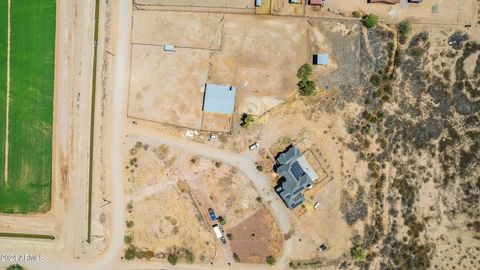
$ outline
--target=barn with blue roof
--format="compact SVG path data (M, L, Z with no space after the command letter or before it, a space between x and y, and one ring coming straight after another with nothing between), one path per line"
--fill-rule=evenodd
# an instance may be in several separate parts
M234 113L234 109L236 92L236 88L232 86L227 86L215 84L206 84L205 87L203 107L204 112L224 114L228 115Z

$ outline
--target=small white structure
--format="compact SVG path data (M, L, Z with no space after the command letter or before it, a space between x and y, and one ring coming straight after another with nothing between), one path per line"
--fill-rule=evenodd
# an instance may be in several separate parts
M174 45L170 45L166 44L168 45L164 45L164 51L168 51L175 52L175 47Z
M215 224L214 226L213 224L213 229L217 238L219 238L219 239L223 237L223 234L218 225L219 224Z

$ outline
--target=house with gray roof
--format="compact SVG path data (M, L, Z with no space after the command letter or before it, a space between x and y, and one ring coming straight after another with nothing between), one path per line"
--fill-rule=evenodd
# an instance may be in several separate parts
M310 188L314 182L319 178L304 156L296 147L290 146L287 151L280 154L277 158L278 167L276 171L283 179L275 189L288 208L292 209L303 203L305 199L303 192L306 188Z

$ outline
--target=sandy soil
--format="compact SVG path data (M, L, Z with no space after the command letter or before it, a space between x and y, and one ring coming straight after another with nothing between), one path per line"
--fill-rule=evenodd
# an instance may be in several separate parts
M204 86L207 80L209 52L205 50L177 48L175 52L165 52L161 46L132 45L132 64L131 68L128 113L129 117L144 119L174 125L198 129L202 128L202 107Z
M222 38L222 21L224 17L222 14L210 14L194 13L172 12L144 11L135 11L133 18L132 43L159 45L172 44L179 47L195 48L200 49L218 50L221 48Z

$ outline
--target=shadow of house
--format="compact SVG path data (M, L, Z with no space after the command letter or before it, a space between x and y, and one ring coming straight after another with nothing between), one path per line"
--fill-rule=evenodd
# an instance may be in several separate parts
M290 145L286 150L275 157L277 162L274 169L277 174L281 176L275 189L277 193L282 199L288 208L293 209L304 202L305 198L303 192L306 188L310 188L314 181L318 179L318 177L302 153L297 148L292 145Z

